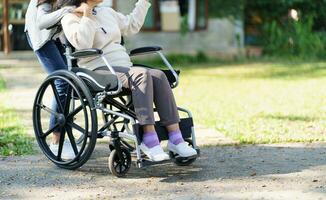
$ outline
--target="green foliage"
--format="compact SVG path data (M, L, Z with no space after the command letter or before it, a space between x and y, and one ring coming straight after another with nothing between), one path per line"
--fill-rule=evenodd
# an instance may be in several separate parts
M171 64L178 66L182 66L182 65L186 66L190 64L198 64L218 62L220 61L215 58L211 58L206 55L203 51L198 51L196 55L182 54L173 54L167 55L167 58ZM156 57L153 59L147 59L149 58L144 59L140 58L133 60L134 63L142 63L146 65L153 66L162 66L163 64L161 58Z
M300 15L304 18L313 17L314 23L314 30L326 30L326 0L314 0L313 2L310 0L272 0L274 1L268 0L245 0L245 9L246 15L256 15L260 17L263 22L270 22L274 20L278 21L278 22L282 21L282 18L287 17L289 9L295 9L299 11Z
M188 21L188 15L184 15L186 16L182 16L181 21L180 28L181 26L180 31L181 35L184 36L189 32Z
M238 19L242 19L243 17L244 4L245 0L226 0L228 1L222 0L208 0L209 8L209 16L212 18L225 18Z
M246 27L254 27L256 33L254 34L256 39L254 43L264 47L264 53L269 55L305 57L324 57L326 54L325 38L326 22L326 0L315 0L312 4L311 0L247 0L245 6L245 21ZM299 20L295 21L289 17L289 10L294 9L299 13Z
M196 64L203 63L209 62L209 60L210 60L204 52L200 51L198 51L196 55L177 54L172 54L167 56L168 60L172 63L181 64L198 63Z
M5 156L20 155L29 154L34 152L32 145L32 139L25 134L26 130L25 129L20 122L18 117L13 110L8 109L0 105L0 155ZM5 90L5 83L0 77L0 91Z
M32 140L30 137L26 136L26 132L25 128L21 125L18 118L14 112L14 111L5 108L1 106L0 107L0 155L4 156L21 155L33 153Z
M3 79L2 80L0 76L0 91L3 91L5 88L6 87L5 82Z
M325 52L325 47L324 38L323 34L313 31L313 19L314 18L310 17L305 20L303 19L298 21L290 20L283 24L278 24L275 20L269 23L263 25L263 32L264 50L268 55L286 56L290 55L300 57L322 57Z

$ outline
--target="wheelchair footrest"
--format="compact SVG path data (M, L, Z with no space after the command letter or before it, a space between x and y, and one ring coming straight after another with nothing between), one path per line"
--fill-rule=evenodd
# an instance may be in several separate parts
M136 163L139 168L150 167L148 166L153 166L175 162L182 163L187 162L191 160L194 160L200 156L198 150L196 149L198 153L198 154L193 156L187 157L179 157L181 156L172 157L168 160L167 160L156 162L150 160L145 158L143 158L141 162L139 161Z
M192 134L192 129L194 125L193 120L192 118L181 118L180 121L179 125L184 139L189 138L191 138ZM168 133L165 127L160 124L160 122L156 122L155 125L155 129L158 135L160 141L168 140ZM133 127L139 143L140 145L143 134L143 129L142 129L140 124L135 124Z
M195 159L200 156L196 155L195 155L193 156L187 157L183 157L177 156L173 159L175 159L180 162L183 162L191 159Z
M143 159L141 163L139 164L141 164L141 168L152 166L160 165L162 164L171 163L171 159L157 162L152 161L147 159Z

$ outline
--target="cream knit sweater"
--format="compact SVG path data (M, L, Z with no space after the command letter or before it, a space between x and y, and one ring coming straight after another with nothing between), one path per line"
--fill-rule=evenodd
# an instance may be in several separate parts
M135 34L139 32L144 22L150 3L146 0L138 0L134 9L130 14L126 16L107 7L95 7L92 17L80 17L72 13L65 15L61 21L64 32L69 42L78 50L88 48L95 48L102 49L105 56L108 60L111 66L116 66L131 67L132 65L130 58L124 46L121 45L121 36L127 36ZM93 57L91 58L83 58L78 61L78 65L92 70L98 67L106 65L105 64L100 57Z

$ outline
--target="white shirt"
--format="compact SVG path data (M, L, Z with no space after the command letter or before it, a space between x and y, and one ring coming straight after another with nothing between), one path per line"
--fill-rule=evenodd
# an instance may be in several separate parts
M150 3L146 0L138 0L134 9L130 14L126 16L108 7L95 7L92 17L80 17L72 13L65 15L61 21L64 33L70 43L78 50L89 48L97 48L102 50L104 55L112 66L116 66L131 67L132 65L130 58L124 46L121 45L121 36L128 36L139 32L144 22ZM105 64L101 58L97 57L93 57L91 58L82 58L78 61L78 65L85 67L91 70L101 66L105 66Z
M45 29L54 25L60 21L64 15L72 11L74 7L66 7L53 12L51 12L52 8L52 4L45 3L38 6L37 5L38 0L31 0L28 7L25 20L25 32L28 32L32 45L34 51L38 50L47 42L53 38L55 38L54 34L56 33L57 29L55 28L49 30Z

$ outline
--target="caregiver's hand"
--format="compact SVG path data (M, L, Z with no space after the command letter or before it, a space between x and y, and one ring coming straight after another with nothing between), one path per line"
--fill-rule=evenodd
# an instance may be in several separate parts
M93 6L88 5L90 4L85 3L81 3L81 5L75 9L75 13L81 14L82 15L86 17L88 17L92 15L92 12Z

